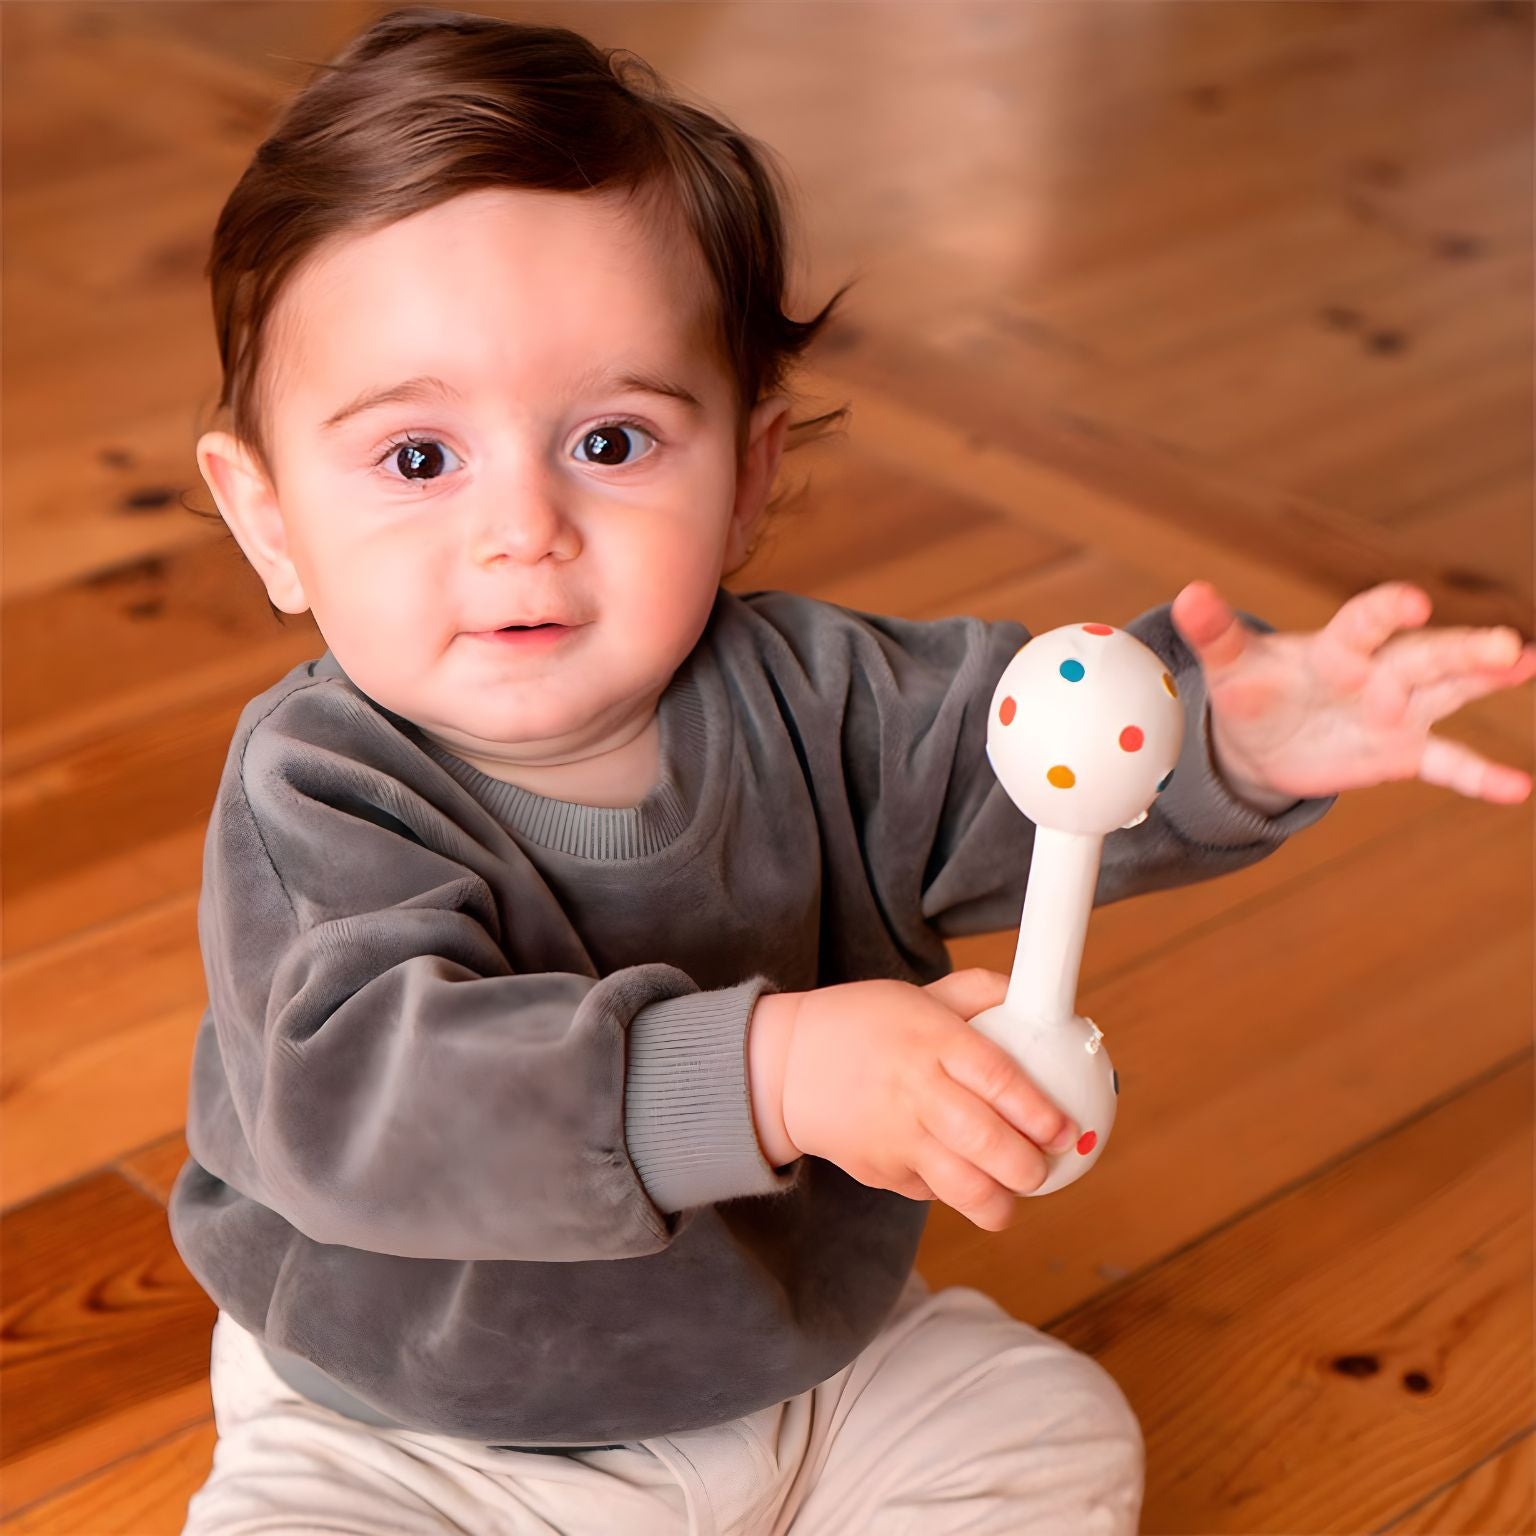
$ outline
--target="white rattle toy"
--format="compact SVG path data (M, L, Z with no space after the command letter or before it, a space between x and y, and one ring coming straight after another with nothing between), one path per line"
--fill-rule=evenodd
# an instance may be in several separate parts
M1088 918L1093 904L1104 836L1118 828L1133 828L1145 820L1151 803L1169 782L1183 742L1185 718L1174 681L1158 654L1124 630L1101 624L1070 624L1036 635L1015 654L997 684L990 710L986 749L988 760L1010 798L1036 826L1018 945L1005 1001L969 1022L1012 1054L1044 1094L1082 1130L1076 1147L1049 1159L1047 1178L1032 1194L1048 1194L1075 1181L1097 1161L1113 1127L1119 1084L1097 1025L1075 1012L1076 989Z

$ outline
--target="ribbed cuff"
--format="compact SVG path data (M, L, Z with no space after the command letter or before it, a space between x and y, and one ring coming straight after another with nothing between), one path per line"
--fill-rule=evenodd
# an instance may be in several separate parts
M1238 848L1262 843L1275 844L1318 821L1336 801L1337 795L1301 799L1277 814L1269 815L1237 798L1215 767L1210 740L1210 711L1203 670L1198 664L1181 671L1176 678L1180 698L1185 707L1186 725L1181 751L1171 782L1154 803L1176 833L1187 841L1213 848Z
M648 1195L662 1212L672 1213L729 1199L778 1192L792 1186L799 1172L799 1160L781 1175L764 1158L752 1116L747 1044L751 1013L761 993L774 990L764 977L758 976L734 987L683 995L649 1004L634 1015L627 1032L627 1062L624 1112L627 1152Z

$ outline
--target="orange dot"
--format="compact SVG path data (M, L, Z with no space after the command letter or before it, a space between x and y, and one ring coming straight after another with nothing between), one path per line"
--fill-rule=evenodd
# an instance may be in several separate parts
M1054 787L1063 788L1072 788L1075 784L1075 775L1071 769L1064 765L1055 765L1048 770L1047 775L1048 780Z
M1101 636L1109 635L1113 633L1113 629L1109 626L1100 624L1085 624L1081 627L1088 633Z
M1001 703L999 714L1000 721L1005 726L1010 725L1015 717L1016 713L1016 703L1012 696L1007 696Z
M1135 752L1143 746L1144 736L1142 730L1133 724L1123 729L1119 737L1119 743L1122 749L1128 752Z
M1168 692L1173 698L1177 699L1178 695L1177 688L1173 678L1166 671L1162 673L1162 682Z

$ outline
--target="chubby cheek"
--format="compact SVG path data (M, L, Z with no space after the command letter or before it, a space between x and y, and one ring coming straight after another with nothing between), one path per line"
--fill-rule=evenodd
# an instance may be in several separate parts
M400 707L390 696L410 687L432 661L435 649L445 644L450 617L441 603L431 612L432 578L424 577L423 562L389 561L354 550L325 565L325 573L311 592L312 609L317 625L343 668L371 696L392 707Z
M696 527L666 536L639 537L604 553L604 589L600 599L603 615L610 621L617 620L632 645L642 635L649 651L676 653L678 662L687 653L707 618L719 582L720 558L714 530Z

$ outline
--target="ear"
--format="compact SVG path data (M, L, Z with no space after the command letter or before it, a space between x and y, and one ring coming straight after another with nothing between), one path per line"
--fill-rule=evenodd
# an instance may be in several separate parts
M781 457L791 403L785 395L774 395L760 402L749 416L746 443L738 469L735 501L731 517L723 567L728 572L748 559L751 535L765 508Z
M244 553L259 575L273 604L283 612L297 614L307 611L310 606L291 556L288 534L275 493L265 475L247 449L229 433L216 431L203 434L196 444L196 461L221 515Z

